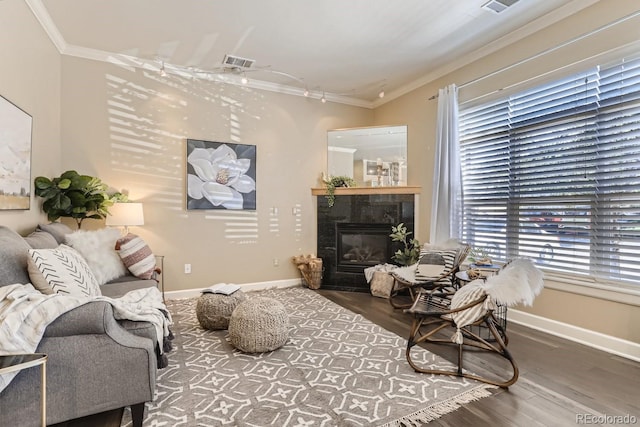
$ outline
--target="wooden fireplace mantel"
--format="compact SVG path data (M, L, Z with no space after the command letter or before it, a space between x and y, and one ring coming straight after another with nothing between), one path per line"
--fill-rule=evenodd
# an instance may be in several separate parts
M391 194L419 194L421 191L421 187L417 186L386 186L382 187L340 187L335 189L335 195L371 195L378 194L382 195ZM312 188L311 191L313 196L320 196L327 195L327 191L326 188Z

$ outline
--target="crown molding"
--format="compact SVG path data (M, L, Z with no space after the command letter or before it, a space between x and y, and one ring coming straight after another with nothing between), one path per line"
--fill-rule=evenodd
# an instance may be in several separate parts
M327 148L327 151L338 152L348 153L351 154L355 153L358 150L354 148L338 147L329 145Z
M326 101L370 109L374 109L415 90L475 61L484 57L549 26L596 3L601 0L574 0L568 4L529 23L491 43L440 68L408 84L387 93L385 97L369 101L328 93L311 92L307 97L318 99L324 96ZM148 61L135 57L123 54L116 54L69 44L64 39L43 4L41 0L25 0L32 12L56 47L60 54L98 61L121 65L127 65L134 68L157 69L151 65L154 61ZM214 78L225 83L284 94L305 97L304 89L260 80L249 80L248 84L242 84L239 79ZM174 74L190 77L178 69L174 69Z
M40 0L25 0L32 12L56 47L59 53L63 55L104 62L127 67L131 69L139 68L158 71L157 61L151 61L124 54L116 54L100 50L87 48L68 44L64 39L43 4ZM212 80L229 84L283 94L310 98L319 100L324 96L327 102L331 102L372 109L374 104L368 101L327 93L311 91L305 96L305 90L301 88L254 79L249 79L248 84L243 84L237 76L221 74L217 75L213 74ZM188 78L193 77L182 69L173 67L169 64L164 64L168 74L173 74Z
M61 54L66 50L67 44L51 18L48 12L40 0L24 0L36 18L38 20L48 36Z
M376 100L372 102L374 109L384 104L400 97L474 62L482 58L498 51L570 16L600 1L601 0L573 0L573 1L543 16L488 44L481 48L459 58L410 83L390 92L386 94L385 98Z

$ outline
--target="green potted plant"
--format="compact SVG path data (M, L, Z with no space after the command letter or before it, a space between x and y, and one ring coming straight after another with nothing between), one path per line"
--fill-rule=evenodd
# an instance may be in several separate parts
M331 207L335 204L335 189L338 187L354 187L358 185L355 180L347 176L332 176L327 179L323 179L323 182L326 188L327 192L326 198L328 202L328 206Z
M83 221L88 218L97 219L104 219L108 214L108 208L116 202L126 201L127 197L119 192L108 193L108 186L98 178L79 174L73 170L65 171L60 177L51 179L41 176L36 177L34 181L36 195L44 199L42 209L47 215L49 221L55 221L61 217L69 217L75 220L79 230Z
M396 226L392 226L392 232L390 236L393 242L399 242L403 244L403 248L396 251L392 258L395 262L402 266L408 266L418 262L420 255L420 242L416 239L410 239L409 236L413 233L408 231L404 223L401 223Z
M472 247L466 259L468 261L472 264L483 265L491 265L492 263L491 256L489 252L485 248L477 247Z

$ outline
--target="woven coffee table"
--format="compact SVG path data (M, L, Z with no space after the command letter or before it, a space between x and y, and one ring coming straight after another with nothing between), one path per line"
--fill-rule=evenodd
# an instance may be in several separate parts
M219 330L228 328L230 318L234 310L242 301L247 300L245 295L240 289L229 295L209 293L203 293L198 299L196 306L196 313L198 321L203 328L211 330Z

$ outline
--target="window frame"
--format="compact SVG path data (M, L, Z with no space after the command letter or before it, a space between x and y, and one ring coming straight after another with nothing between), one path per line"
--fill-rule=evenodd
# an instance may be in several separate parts
M589 271L589 275L567 274L547 269L546 276L550 281L552 287L580 293L607 299L629 303L629 297L635 300L635 304L640 305L640 281L619 283L619 279L598 277ZM590 121L595 121L596 133L602 110L606 110L609 106L600 106L600 85L604 84L600 79L599 74L603 68L606 72L616 67L611 65L599 66L564 78L564 80L574 80L580 76L586 76L583 94L583 105L576 104L569 112L568 117L584 119L584 128L590 126ZM521 240L521 220L519 214L519 204L524 200L513 201L509 199L505 206L506 223L504 225L504 235L507 241L505 249L505 259L509 256L519 256L518 251L510 250L513 246L512 242ZM527 111L527 93L539 93L541 87L550 87L563 78L552 81L503 98L467 107L461 106L460 114L462 118L468 111L478 111L489 106L504 105L500 108L512 110L514 99L524 99L523 111ZM548 123L548 115L537 115L534 108L515 128L511 121L502 132L508 147L512 145L513 137L525 126L534 126L539 122ZM591 198L585 193L582 203L588 203L596 210L602 210L602 202L594 193ZM459 232L461 238L469 237L469 227L466 223L468 216L460 225ZM460 132L461 156L465 154L464 146L465 142L464 120L461 120ZM589 267L594 253L598 253L597 242L589 242L589 249L582 249L590 254ZM468 200L462 200L466 210L470 206ZM466 164L463 157L463 183L465 179L464 172ZM634 201L640 200L640 195L636 195ZM622 59L619 64L623 64L626 60ZM496 131L497 138L502 134ZM640 80L637 85L640 92ZM465 191L469 197L468 187ZM471 239L470 244L477 243ZM597 265L596 270L603 267ZM596 236L590 229L589 233ZM539 201L534 198L531 202ZM534 241L533 248L537 247ZM594 109L593 102L597 104ZM636 57L633 61L639 61ZM640 117L640 111L636 116ZM555 200L550 198L551 203Z

